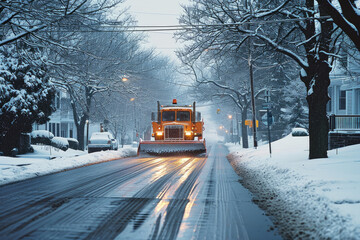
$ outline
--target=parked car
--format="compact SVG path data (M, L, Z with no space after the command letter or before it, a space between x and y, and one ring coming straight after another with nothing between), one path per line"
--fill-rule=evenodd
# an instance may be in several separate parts
M112 149L114 150L118 150L118 143L116 139L112 139L112 143L113 147Z
M292 131L292 136L309 136L308 130L304 128L302 128L296 127L298 128L293 128Z
M114 144L114 141L116 141L110 132L94 132L91 136L89 141L88 144L88 153L105 150L112 150L116 148Z

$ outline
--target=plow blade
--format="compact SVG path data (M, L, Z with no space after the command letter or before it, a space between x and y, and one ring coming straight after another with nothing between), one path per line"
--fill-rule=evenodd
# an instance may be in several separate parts
M185 140L183 141L140 141L139 147L138 150L138 154L143 153L153 154L158 155L164 154L187 153L205 153L206 149L205 140L201 141L193 141Z

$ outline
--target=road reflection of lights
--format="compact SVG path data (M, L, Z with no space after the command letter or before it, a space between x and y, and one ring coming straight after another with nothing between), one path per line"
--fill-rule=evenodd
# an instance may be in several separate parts
M198 190L195 190L197 185L199 184L199 180L197 179L195 183L193 185L191 191L190 189L190 194L188 197L189 202L187 204L184 212L183 219L182 223L181 223L179 231L181 232L186 230L193 227L193 222L188 222L191 221L190 216L191 216L191 212L194 206L196 206L196 204L195 202L199 193ZM193 162L195 163L200 160L202 159L200 158L194 158Z
M188 162L188 164L187 164L181 168L177 174L177 175L179 178L175 183L174 181L164 195L164 198L169 199L173 198L174 195L177 190L188 178L192 171L191 172L191 168L194 168L195 163L194 161L190 161L189 162L190 158L183 158L179 159L179 162ZM181 164L177 165L180 166L180 165Z
M157 206L155 208L154 213L155 211L155 215L157 215L162 212L164 212L163 215L164 218L166 216L166 212L165 210L169 204L169 200L163 199L157 204Z
M160 162L164 160L164 158L155 158L154 161L155 162L157 163Z
M189 199L189 201L187 205L186 206L183 218L184 222L185 221L189 218L191 211L192 207L194 206L196 197L192 194L190 194ZM183 228L185 228L180 230L182 230L186 229L187 227L184 225L182 225ZM197 185L197 180L193 187ZM193 189L192 188L191 193L193 193Z
M155 181L159 178L165 175L168 170L167 171L167 166L164 160L163 163L156 167L152 169L153 174L150 180L151 181ZM160 159L155 159L154 161L155 163L162 162L163 159L159 158Z
M191 158L182 158L179 160L181 164L182 164L189 160Z
M140 163L146 161L148 161L150 159L148 158L143 157L143 158L140 157L135 160Z

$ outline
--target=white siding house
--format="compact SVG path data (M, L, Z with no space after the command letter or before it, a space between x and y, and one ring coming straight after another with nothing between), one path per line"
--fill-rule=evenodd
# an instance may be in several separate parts
M69 138L77 138L76 127L74 123L73 115L70 103L70 100L67 94L58 90L55 97L55 106L57 110L50 116L50 121L42 125L34 124L33 130L47 130L53 133L55 136Z
M357 60L348 56L344 64L346 71L339 68L334 68L334 71L330 74L331 83L328 91L331 98L327 106L328 115L330 116L329 149L337 148L355 144L360 144L360 57L358 53Z
M342 71L335 69L335 73L331 73L330 77L331 83L329 89L329 95L331 99L328 104L328 111L329 115L333 114L338 115L360 115L360 65L355 59L348 57L346 65L348 69L346 71Z

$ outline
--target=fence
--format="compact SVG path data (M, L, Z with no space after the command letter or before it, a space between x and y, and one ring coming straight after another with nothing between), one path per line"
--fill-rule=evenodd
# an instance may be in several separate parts
M332 131L337 130L348 131L352 131L356 130L360 131L360 115L330 115L330 130Z
M331 132L329 134L329 149L332 149L351 145L360 143L360 115L330 115L329 127Z

